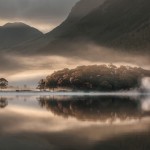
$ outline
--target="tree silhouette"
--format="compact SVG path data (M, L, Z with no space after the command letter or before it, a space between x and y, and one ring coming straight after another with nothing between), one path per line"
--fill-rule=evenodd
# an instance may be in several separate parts
M45 90L46 81L43 79L41 79L38 83L37 89L38 89L42 90L40 91Z
M57 88L57 81L55 80L48 80L46 83L46 88L51 89L53 89L53 93L55 88Z
M3 90L1 89L6 89L8 85L8 81L4 78L0 78L0 89Z
M54 97L56 98L48 97L41 97L38 99L39 103L42 108L46 108L49 111L58 116L61 116L65 118L71 117L84 121L100 121L105 122L109 120L110 122L111 123L117 119L123 120L123 121L131 119L141 119L142 117L149 116L150 114L139 109L139 105L140 103L137 98L137 101L134 100L134 98L124 97L98 96L93 97L87 96L81 96L83 97L77 96L78 97L73 96L75 97L69 97L65 99L61 100L59 99L61 98Z
M5 108L8 104L7 98L1 97L0 100L0 108Z
M58 88L64 88L76 90L93 91L109 91L128 90L134 88L140 88L141 83L141 79L144 77L150 77L150 70L145 70L141 68L137 67L123 66L118 67L114 65L110 64L111 65L102 65L82 66L78 66L77 68L73 69L65 69L55 72L49 76L46 77L45 82L47 83L43 84L44 83L40 81L40 82L39 86L43 87L45 84L45 88L51 89Z

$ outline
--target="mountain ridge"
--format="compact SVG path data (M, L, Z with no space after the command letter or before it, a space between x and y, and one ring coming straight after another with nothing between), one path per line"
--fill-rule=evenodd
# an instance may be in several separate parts
M59 31L59 35L58 33L55 40L55 45L58 45L64 41L68 42L79 39L80 42L80 38L87 39L101 46L103 46L111 48L122 49L122 50L126 49L130 51L145 49L149 49L150 45L149 42L150 36L150 26L149 21L150 15L149 11L150 1L146 0L135 0L131 1L127 0L112 0L114 1L109 0L105 0L102 4L95 8L87 14L75 22L70 26L68 22L70 22L71 18L71 15L59 26L51 32L50 32L46 35L52 35L56 32L54 31ZM45 48L47 49L51 47L55 47L54 44L50 43L48 44L50 45ZM146 24L147 28L141 26ZM64 30L62 32L62 29L66 29ZM139 29L140 27L140 31L139 33Z
M96 45L121 51L126 52L149 52L150 45L149 41L150 37L150 14L149 10L150 6L150 0L112 0L80 0L72 9L70 13L66 19L61 24L51 31L45 34L43 34L39 37L33 38L27 42L26 41L18 46L15 47L14 51L37 54L37 53L42 54L55 54L60 55L68 53L77 51L82 45L86 45L92 43L96 44Z
M7 48L11 48L18 44L23 43L27 41L29 41L33 39L40 38L38 37L45 35L37 29L26 24L21 22L15 22L13 23L7 23L4 25L0 27L0 47L4 49Z

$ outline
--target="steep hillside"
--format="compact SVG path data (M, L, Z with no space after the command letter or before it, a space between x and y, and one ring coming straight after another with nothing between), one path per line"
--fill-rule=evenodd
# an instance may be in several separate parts
M21 31L21 37L19 30L14 39L11 37L14 37L14 34L7 33L5 38L4 37L0 37L1 43L4 43L3 47L20 43L18 47L17 45L13 50L21 52L37 54L49 54L62 55L78 51L80 51L80 48L90 42L107 48L119 49L124 52L136 52L140 53L144 51L149 53L150 43L150 9L150 0L89 0L80 0L72 9L66 20L52 31L41 37L42 33L34 34L36 36L27 36L26 33ZM5 26L0 28L0 35L3 35L1 30L1 28L6 28ZM26 41L22 44L21 42ZM83 48L82 52L83 50L87 48Z
M75 40L82 38L83 39L87 39L98 44L103 46L116 48L137 50L144 49L149 49L150 45L149 40L150 42L150 20L149 22L150 14L150 0L109 0L101 1L81 0L72 10L68 18L58 27L51 32L47 34L47 37L53 37L53 42L50 42L48 46L46 47L47 49L63 43L64 41L67 42Z
M72 9L66 20L52 31L48 33L47 32L47 37L50 38L54 39L58 37L63 37L67 34L71 34L73 30L74 31L76 31L77 30L76 23L78 23L80 20L81 19L97 8L105 2L107 0L80 0Z

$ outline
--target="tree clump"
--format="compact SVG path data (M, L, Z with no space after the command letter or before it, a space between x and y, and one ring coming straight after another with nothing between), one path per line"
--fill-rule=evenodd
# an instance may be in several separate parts
M0 89L3 90L1 89L6 89L8 86L8 81L4 78L0 78Z
M41 92L43 90L44 91L46 87L46 81L43 79L41 79L38 83L37 90L38 88Z
M136 88L140 87L141 83L141 79L144 77L150 76L150 70L145 70L141 68L137 67L123 66L118 67L114 65L110 64L111 65L102 65L82 66L78 66L77 68L73 69L68 69L68 68L55 72L52 74L46 77L45 82L45 88L51 89L58 88L69 88L73 90L94 91L111 91L124 90L128 90L132 88Z

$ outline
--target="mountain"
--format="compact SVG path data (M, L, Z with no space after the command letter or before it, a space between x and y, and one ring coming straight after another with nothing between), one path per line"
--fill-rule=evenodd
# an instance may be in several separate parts
M59 26L50 32L46 35L48 39L50 39L49 45L45 47L46 50L57 47L58 49L58 45L66 45L71 42L85 40L91 41L95 43L103 46L108 47L119 49L125 49L129 51L138 50L138 51L145 50L149 51L150 45L150 10L149 12L150 6L150 0L80 0L73 8L67 19Z
M121 48L131 48L135 49L146 48L150 46L149 42L150 36L150 26L149 21L150 15L149 11L150 7L150 1L148 0L116 0L110 1L112 0L107 0L103 5L89 14L81 20L78 24L78 25L82 30L82 34L89 37L100 44L103 44L107 46L111 46Z
M90 13L104 3L107 0L80 0L80 1L76 3L76 4L72 9L66 20L61 24L53 30L45 35L49 38L55 39L55 38L63 36L67 34L71 34L72 31L76 31L77 29L76 22L77 24L80 20L81 19Z
M25 42L15 46L15 48L12 48L8 51L11 52L19 52L25 54L38 54L47 53L47 51L51 53L57 53L57 49L56 51L54 50L58 48L53 45L58 42L62 41L58 39L63 39L64 35L69 34L67 33L71 34L72 31L76 31L76 25L75 25L81 18L85 16L104 2L106 0L81 0L83 1L79 1L72 9L66 20L52 31L44 35L39 38L31 40L29 40ZM60 45L61 47L61 45L59 42ZM58 44L57 46L59 46Z
M36 29L25 24L20 22L16 22L14 23L8 23L3 26L0 27L0 48L2 49L7 48L11 48L16 45L20 44L24 42L30 41L30 40L39 38L39 37L43 36L43 33L42 33Z
M121 50L121 52L136 52L140 53L144 51L144 53L149 52L150 44L150 7L150 0L80 0L72 9L65 21L60 24L60 25L50 32L44 35L40 32L35 29L25 26L28 28L28 32L21 32L25 29L20 29L22 37L17 29L13 35L7 28L7 26L11 26L11 30L13 28L12 25L6 25L0 28L0 40L4 42L4 47L16 44L17 46L9 51L13 51L20 52L26 54L30 53L37 54L43 54L66 55L70 54L75 55L77 51L81 54L81 47L83 52L85 48L81 46L92 43L108 48L114 49L118 52L117 50ZM8 31L2 34L2 32L3 28Z

